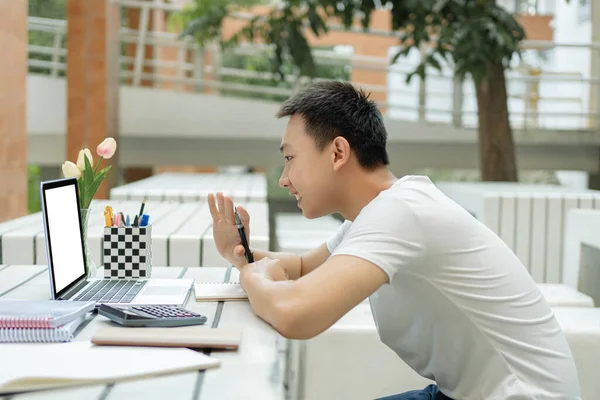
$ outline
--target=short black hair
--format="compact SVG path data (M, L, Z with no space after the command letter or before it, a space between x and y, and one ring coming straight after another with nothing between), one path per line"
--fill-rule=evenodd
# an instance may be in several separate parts
M322 150L338 136L344 137L349 143L356 155L359 163L364 169L372 169L389 164L389 159L386 148L387 133L384 125L382 116L375 102L361 89L348 82L325 80L314 83L286 100L281 106L276 116L280 118L299 114L303 117L307 134L315 140L318 149Z

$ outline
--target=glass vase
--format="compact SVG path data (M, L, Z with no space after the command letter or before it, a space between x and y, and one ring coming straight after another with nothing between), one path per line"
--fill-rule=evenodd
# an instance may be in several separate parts
M86 274L87 278L94 278L96 274L97 270L97 266L94 261L89 249L88 240L88 225L89 219L91 212L91 207L86 209L81 209L82 232L83 236L84 248L84 253L86 260Z

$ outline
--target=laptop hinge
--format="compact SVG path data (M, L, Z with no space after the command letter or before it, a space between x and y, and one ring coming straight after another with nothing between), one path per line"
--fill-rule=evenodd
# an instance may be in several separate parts
M89 281L85 279L83 279L77 284L72 288L65 293L61 297L62 300L68 300L81 290L84 287L89 283Z

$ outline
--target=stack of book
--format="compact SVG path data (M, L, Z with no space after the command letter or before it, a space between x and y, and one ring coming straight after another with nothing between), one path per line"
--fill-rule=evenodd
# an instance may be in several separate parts
M0 343L39 342L69 342L73 339L75 331L86 318L88 312L93 311L95 306L95 302L78 302L43 300L10 300L0 299Z

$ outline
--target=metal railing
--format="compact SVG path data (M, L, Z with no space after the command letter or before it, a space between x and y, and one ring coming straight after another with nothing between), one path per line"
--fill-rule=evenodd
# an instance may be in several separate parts
M200 91L243 96L273 96L284 98L290 95L309 79L292 73L285 76L284 82L274 86L274 75L267 71L257 71L225 65L224 59L233 55L263 59L269 57L270 48L264 45L246 44L224 52L216 44L203 48L189 39L179 39L177 34L152 30L149 24L151 11L159 10L168 11L179 10L179 6L155 1L151 2L135 0L113 0L125 7L140 8L138 29L121 27L120 37L122 45L135 47L134 55L124 54L120 57L120 72L123 84L137 86L142 85L174 90ZM473 127L478 123L474 86L470 79L460 82L453 77L449 65L442 74L430 70L424 82L417 78L409 85L403 83L405 75L413 70L421 58L419 54L413 55L412 60L390 65L390 59L315 49L313 53L318 66L339 67L349 72L349 79L366 90L386 99L378 103L390 118ZM585 129L597 129L600 115L600 78L586 77L582 72L545 71L537 66L522 64L507 72L507 80L510 116L513 127L520 129L542 128ZM67 51L65 44L67 21L29 17L28 26L30 32L41 32L48 36L46 42L53 45L29 45L29 65L31 73L45 73L55 77L66 74ZM551 58L574 52L580 59L591 61L594 56L600 60L600 44L562 44L547 42L523 41L524 54L536 63L549 64L538 57L541 51ZM361 71L379 72L386 75L387 85L372 84L351 78ZM153 46L153 57L146 58L146 46ZM373 35L397 35L389 32L369 32ZM589 104L595 100L596 105L593 109ZM332 26L333 30L343 28Z

